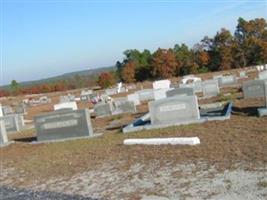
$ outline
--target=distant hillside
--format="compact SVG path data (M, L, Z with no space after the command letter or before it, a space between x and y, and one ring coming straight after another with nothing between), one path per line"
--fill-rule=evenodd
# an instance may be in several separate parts
M93 69L91 69L79 71L67 73L65 73L61 75L44 79L37 80L33 81L19 82L20 86L29 86L41 84L45 83L49 83L60 80L64 80L72 78L78 75L81 76L91 76L93 77L98 75L103 72L109 71L113 71L116 69L115 66L111 66L109 67L105 67ZM8 88L9 86L10 85L6 85L1 88Z

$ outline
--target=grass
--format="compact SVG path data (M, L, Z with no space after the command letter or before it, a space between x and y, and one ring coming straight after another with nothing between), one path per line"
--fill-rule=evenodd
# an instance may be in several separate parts
M257 186L260 188L267 188L267 181L261 181L257 183Z

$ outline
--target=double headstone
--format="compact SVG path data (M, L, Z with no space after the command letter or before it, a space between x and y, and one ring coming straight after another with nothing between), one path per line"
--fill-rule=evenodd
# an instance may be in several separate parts
M226 76L223 76L218 78L218 82L220 87L231 85L235 85L237 82L236 76L234 75L230 75Z
M263 80L251 80L244 82L242 86L243 94L245 99L250 98L252 98L263 97L265 93L265 89L264 82Z
M259 80L267 80L267 70L266 70L259 72L258 76Z
M139 100L142 101L147 101L154 100L154 93L153 89L145 89L141 90L135 92L139 95Z
M62 140L71 138L84 137L88 137L93 135L93 131L91 123L90 114L88 108L83 110L67 111L57 111L37 116L34 119L35 127L37 131L37 140L39 141Z
M160 80L158 81L154 81L153 84L153 89L156 89L154 90L159 89L166 89L170 88L171 81L169 80Z
M76 102L65 102L63 103L55 104L54 106L54 110L59 110L63 109L72 110L76 110L78 109L77 104Z
M22 130L25 124L24 122L24 118L23 115L19 114L12 114L10 115L5 116L1 117L0 116L0 121L3 121L5 126L6 132L9 133L14 133Z
M204 81L202 85L203 91L204 98L205 97L210 97L217 96L220 92L219 86L218 85L218 81L216 80L207 80L205 81Z
M196 121L200 119L200 113L199 113L197 97L195 96L174 96L174 97L162 99L161 100L149 102L149 108L151 120L151 124L154 125L162 125L171 124L188 123Z
M194 94L194 89L189 87L184 87L186 88L177 88L167 91L166 94L167 97L180 96L193 96Z
M131 94L127 95L128 102L129 101L133 101L135 106L140 105L139 95L136 93Z

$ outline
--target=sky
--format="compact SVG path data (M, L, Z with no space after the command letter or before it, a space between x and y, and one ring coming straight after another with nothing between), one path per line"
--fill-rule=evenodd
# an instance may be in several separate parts
M185 43L191 46L198 42L206 35L212 37L223 27L233 32L237 24L237 20L240 16L247 20L258 18L267 18L267 0L165 0L109 0L75 0L0 0L1 32L0 44L1 48L0 85L7 84L12 80L23 81L36 80L75 71L114 65L117 61L123 59L123 52L127 49L137 49L141 51L147 49L154 51L158 48L171 48L176 44Z

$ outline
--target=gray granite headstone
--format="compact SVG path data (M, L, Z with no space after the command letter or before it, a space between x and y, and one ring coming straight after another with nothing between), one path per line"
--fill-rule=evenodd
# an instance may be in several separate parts
M114 95L117 94L117 88L109 88L111 89L107 89L106 88L105 93L110 96L110 95Z
M136 92L139 96L140 101L147 101L154 100L154 90L152 89L142 89L144 90L140 90Z
M166 92L167 97L180 96L192 96L194 95L194 91L193 88L186 87L184 88L176 88L172 90L170 90Z
M242 86L243 93L245 100L246 98L250 98L263 97L264 95L264 81L262 80L250 80L245 82L244 82Z
M229 76L223 76L218 78L218 80L219 86L223 86L232 85L236 84L237 82L236 76L232 75L227 75Z
M264 83L264 91L265 103L265 107L261 108L258 109L258 114L260 117L265 116L267 116L267 80L265 80Z
M210 97L217 96L220 92L219 86L218 85L218 81L216 80L206 80L205 82L204 80L202 85L203 91L203 95L206 97Z
M8 139L5 126L4 123L4 121L2 120L0 120L0 146L5 145L8 141Z
M17 114L25 114L26 113L26 109L24 105L18 105L17 107L16 105L15 112Z
M265 70L260 72L259 73L258 77L259 79L260 80L267 80L267 70Z
M112 114L130 113L134 113L136 112L136 108L133 101L129 101L125 98L116 98L118 99L114 99L114 106L115 108L113 112L112 110Z
M67 111L57 111L37 116L34 119L35 127L37 131L37 141L61 140L80 137L87 137L93 135L93 131L91 123L90 114L88 108L83 110Z
M114 107L112 103L110 102L106 103L104 102L100 102L96 104L95 103L94 110L95 114L96 112L96 116L100 117L109 116L111 115L114 109Z
M2 119L5 125L5 128L7 133L14 133L22 130L24 126L24 119L23 115L19 114L10 114L12 115L8 115L0 118L1 121Z
M127 95L127 99L130 101L133 101L134 103L134 105L140 105L139 95L135 93Z
M3 115L8 115L13 114L13 110L12 107L8 106L2 106L2 109Z
M188 122L196 121L196 120L200 119L200 113L199 113L197 97L195 96L175 96L173 97L167 98L155 101L149 102L149 108L151 119L151 124L154 125L174 124Z

